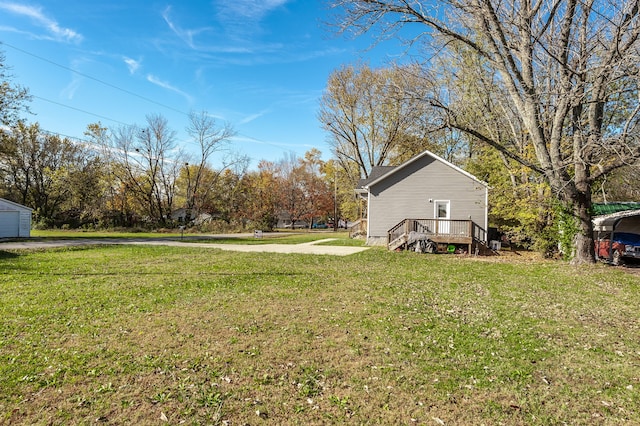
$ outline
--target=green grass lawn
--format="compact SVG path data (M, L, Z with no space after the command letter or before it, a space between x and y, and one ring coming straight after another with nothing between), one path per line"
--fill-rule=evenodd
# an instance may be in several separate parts
M388 252L380 248L345 257L229 252L178 247L104 246L27 252L0 252L0 424L58 425L79 424L226 424L373 424L480 425L637 424L640 414L640 285L640 275L600 265L577 268L558 262L530 261L507 262L490 259Z
M161 233L157 232L126 232L104 231L67 230L55 229L49 229L45 230L31 230L31 237L37 239L74 239L93 238L97 239L104 238L146 238L169 237L180 237L180 232L165 232Z
M282 231L264 233L262 238L255 238L251 233L211 235L195 233L163 232L129 232L95 231L55 230L32 230L31 234L32 240L46 240L125 239L165 238L178 240L204 242L219 244L278 244L301 244L326 239L331 239L335 241L323 242L318 244L363 246L365 241L358 239L350 239L346 231L335 232L322 230Z

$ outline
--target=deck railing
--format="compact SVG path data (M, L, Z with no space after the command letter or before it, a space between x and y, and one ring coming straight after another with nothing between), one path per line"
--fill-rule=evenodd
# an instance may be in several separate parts
M444 237L450 239L452 243L459 240L470 239L481 241L486 241L486 231L471 220L428 219L405 219L388 231L388 243L391 247L396 242L406 238L412 231L428 235L434 238Z

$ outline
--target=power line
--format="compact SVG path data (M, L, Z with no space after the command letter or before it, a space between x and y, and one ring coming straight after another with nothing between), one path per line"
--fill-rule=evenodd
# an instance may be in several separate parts
M35 98L66 108L70 109L90 115L103 119L110 121L126 126L131 125L105 116L94 113L78 108L64 104L48 99L35 95L30 95Z
M0 40L0 44L7 46L15 50L60 68L66 70L114 89L148 102L187 116L190 115L183 111L153 100L144 96L138 94L84 73L78 71L38 55L12 45ZM39 96L31 95L35 98L63 107L126 126L131 125L105 116L48 99ZM246 135L238 134L238 136L242 136L256 143L272 146L284 150L283 146ZM66 135L54 132L47 132L57 134L62 136ZM192 140L186 143L194 143Z
M20 52L63 69L69 71L86 78L92 80L109 87L130 95L154 104L181 114L189 116L189 114L183 111L153 100L151 99L115 85L89 75L78 71L50 60L7 43L1 40L0 43Z

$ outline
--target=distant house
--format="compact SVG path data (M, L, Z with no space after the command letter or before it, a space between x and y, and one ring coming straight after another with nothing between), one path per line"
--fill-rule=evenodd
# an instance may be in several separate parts
M295 229L299 229L308 228L309 226L308 222L304 220L299 219L292 223L291 216L286 212L280 212L277 217L277 222L275 227L278 228Z
M190 224L198 226L202 224L212 220L213 216L207 213L199 213L194 211L190 211L185 208L180 208L175 210L170 214L170 218L175 221L181 224L186 224L184 225ZM190 218L188 222L187 224L187 212Z
M466 247L470 251L475 242L486 243L486 232L488 225L488 185L467 172L429 151L425 151L402 164L394 167L374 167L368 179L360 181L356 192L367 200L366 217L366 227L367 245L388 245L391 250L406 244L411 232L417 232L428 236L430 240L445 246L456 245Z
M32 216L32 209L5 199L0 198L0 238L30 237L30 233Z

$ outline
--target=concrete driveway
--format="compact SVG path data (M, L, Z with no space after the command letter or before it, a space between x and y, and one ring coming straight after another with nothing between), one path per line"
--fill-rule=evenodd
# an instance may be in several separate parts
M0 242L0 250L43 249L61 247L73 247L99 245L156 245L182 247L193 247L209 249L213 248L227 251L246 252L262 252L324 255L345 256L361 252L369 249L369 247L335 246L317 244L334 240L329 238L308 243L294 244L224 244L195 242L187 240L178 240L171 238L144 238L106 239L81 239L59 240L29 240Z

